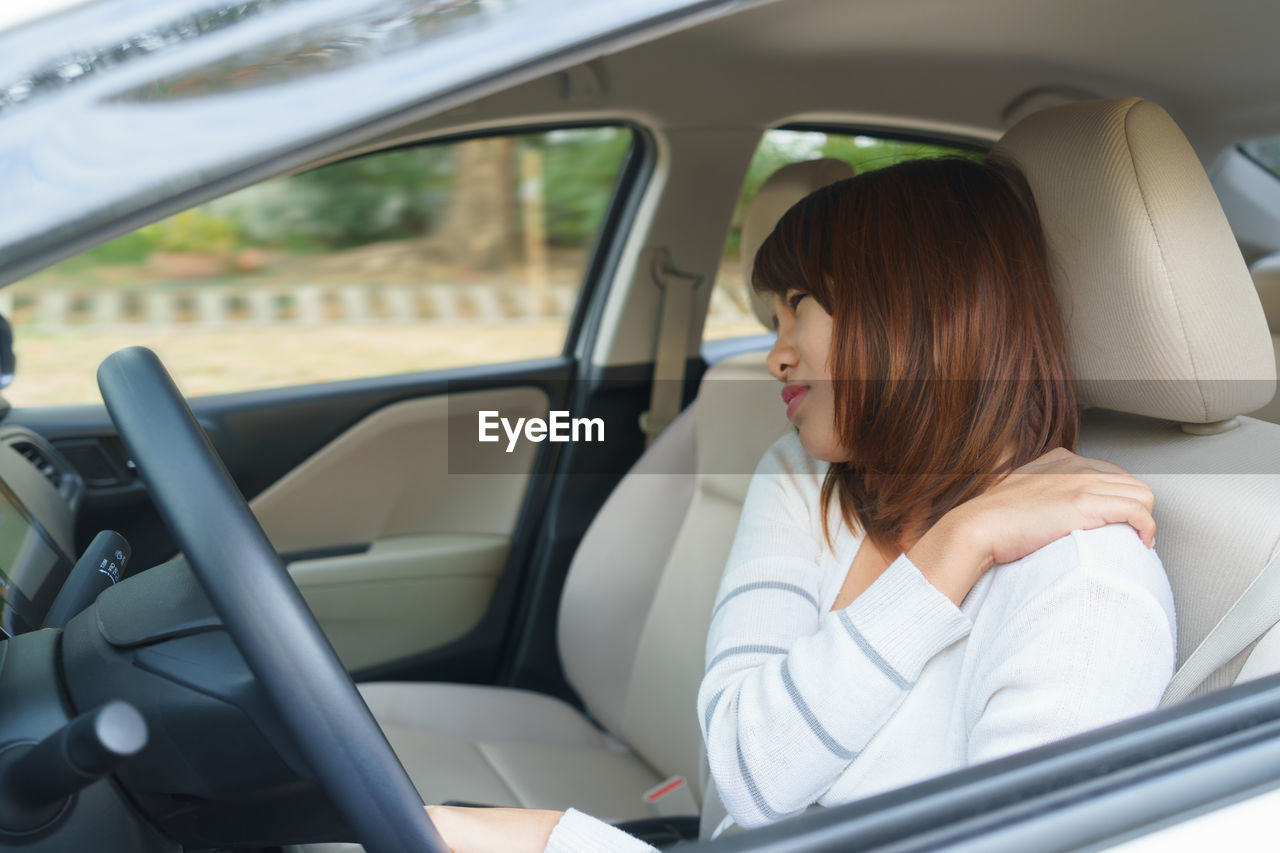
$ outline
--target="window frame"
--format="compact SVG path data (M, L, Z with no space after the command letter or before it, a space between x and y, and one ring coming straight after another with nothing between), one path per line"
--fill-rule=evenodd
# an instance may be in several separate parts
M580 120L521 123L411 139L281 172L215 197L167 214L156 223L251 187L260 186L276 180L371 157L428 146L455 144L482 139L543 135L557 131L612 128L628 132L631 138L614 177L611 193L586 252L574 305L565 322L564 337L557 351L541 353L512 361L495 361L450 367L422 367L406 372L408 376L428 378L435 374L458 370L472 371L493 368L500 370L557 359L576 359L583 348L579 340L589 334L594 337L605 295L623 251L629 231L653 171L656 147L650 130L632 119L593 118ZM398 374L371 373L348 379L323 378L310 382L241 388L191 396L192 400L233 395L270 395L292 388L302 389L329 384L373 381ZM111 239L118 239L147 226L141 226ZM84 252L63 259L71 260Z

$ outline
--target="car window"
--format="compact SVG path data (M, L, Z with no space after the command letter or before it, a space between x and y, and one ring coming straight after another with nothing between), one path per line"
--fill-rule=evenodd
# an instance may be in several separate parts
M543 357L563 352L569 321L595 241L631 143L632 132L622 127L589 127L422 145L367 155L262 183L184 212L92 249L0 291L0 311L13 319L20 369L7 395L14 406L96 402L97 388L83 367L126 345L143 344L158 351L189 395L204 394Z
M981 157L981 153L970 148L876 136L867 134L785 129L774 129L765 134L752 159L734 215L716 280L704 333L704 341L763 333L764 329L751 311L739 249L742 223L747 206L762 183L778 169L791 163L827 157L846 161L859 173L913 159L953 155Z
M1245 154L1268 170L1274 176L1280 179L1280 137L1267 138L1252 140L1241 144L1240 148Z

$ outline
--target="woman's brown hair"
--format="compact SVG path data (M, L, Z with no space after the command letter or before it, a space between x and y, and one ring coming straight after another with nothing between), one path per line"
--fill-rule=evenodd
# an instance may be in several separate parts
M988 489L999 477L1059 445L1074 450L1078 425L1076 401L1059 314L1051 287L1044 235L1029 187L1021 173L1010 163L947 158L911 161L859 175L817 190L796 204L782 218L755 257L752 286L783 297L793 288L809 294L834 318L828 365L834 386L836 436L852 458L831 464L822 489L823 530L835 495L845 524L859 526L874 544L899 549L933 525L945 512Z

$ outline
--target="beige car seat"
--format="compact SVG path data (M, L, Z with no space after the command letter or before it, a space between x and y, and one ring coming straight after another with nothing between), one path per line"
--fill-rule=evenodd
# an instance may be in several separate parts
M1276 364L1277 373L1280 374L1280 253L1274 253L1256 261L1251 268L1251 273L1269 325ZM1266 406L1252 413L1252 417L1274 422L1280 423L1280 393L1277 393Z
M1280 425L1244 416L1270 401L1275 391L1275 355L1259 297L1225 217L1194 151L1165 111L1150 102L1131 98L1078 103L1033 114L1009 131L996 148L1021 164L1035 194L1045 229L1081 401L1090 408L1083 413L1080 452L1114 461L1147 481L1155 491L1156 546L1171 580L1178 617L1178 660L1182 664L1280 549ZM1233 684L1257 642L1253 642L1198 683L1191 696ZM1280 657L1250 662L1250 676L1280 669Z

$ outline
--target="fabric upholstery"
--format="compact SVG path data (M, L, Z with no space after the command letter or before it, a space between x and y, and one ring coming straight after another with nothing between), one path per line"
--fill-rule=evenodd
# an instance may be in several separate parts
M694 406L682 413L668 426L606 500L581 541L571 564L560 604L557 635L559 653L568 679L600 724L611 731L620 731L635 652L664 566L672 550L676 532L684 520L693 496L695 479Z
M1187 435L1176 424L1095 409L1084 414L1079 452L1113 461L1149 483L1155 495L1156 545L1172 585L1178 619L1178 659L1180 664L1193 651L1280 547L1280 426L1241 416L1237 428L1212 436ZM1243 656L1220 669L1199 692L1230 685L1244 662Z
M688 514L678 531L635 654L632 677L628 686L625 718L617 733L664 773L684 775L698 795L702 744L695 714L697 692L704 669L703 655L713 599L732 543L750 475L766 449L790 428L780 399L778 383L767 376L763 351L739 356L714 365L703 378L695 408L698 475Z
M1276 364L1258 293L1198 159L1167 113L1149 101L1127 98L1077 103L1032 114L1010 130L994 150L1020 164L1035 194L1051 253L1052 270L1082 401L1096 407L1083 415L1079 452L1117 462L1150 484L1155 494L1156 546L1170 579L1177 607L1179 664L1186 659L1280 548L1280 425L1236 415L1256 409L1273 396ZM1202 682L1195 695L1231 684L1249 658L1247 649ZM1215 434L1191 435L1181 425L1220 422Z
M704 376L697 401L660 436L606 502L588 530L571 566L561 604L559 641L568 676L594 716L619 737L605 733L569 704L531 691L470 685L407 683L362 683L361 691L427 803L449 800L540 808L576 807L611 821L648 817L640 795L666 776L684 775L697 798L701 797L701 740L694 713L711 604L737 524L749 476L763 452L788 428L776 382L768 378L761 351L714 364Z
M1257 294L1212 187L1190 145L1164 109L1136 97L1079 103L1035 113L1009 130L993 151L1020 164L1034 192L1049 243L1055 283L1083 403L1188 423L1211 423L1259 408L1274 393L1275 361Z

